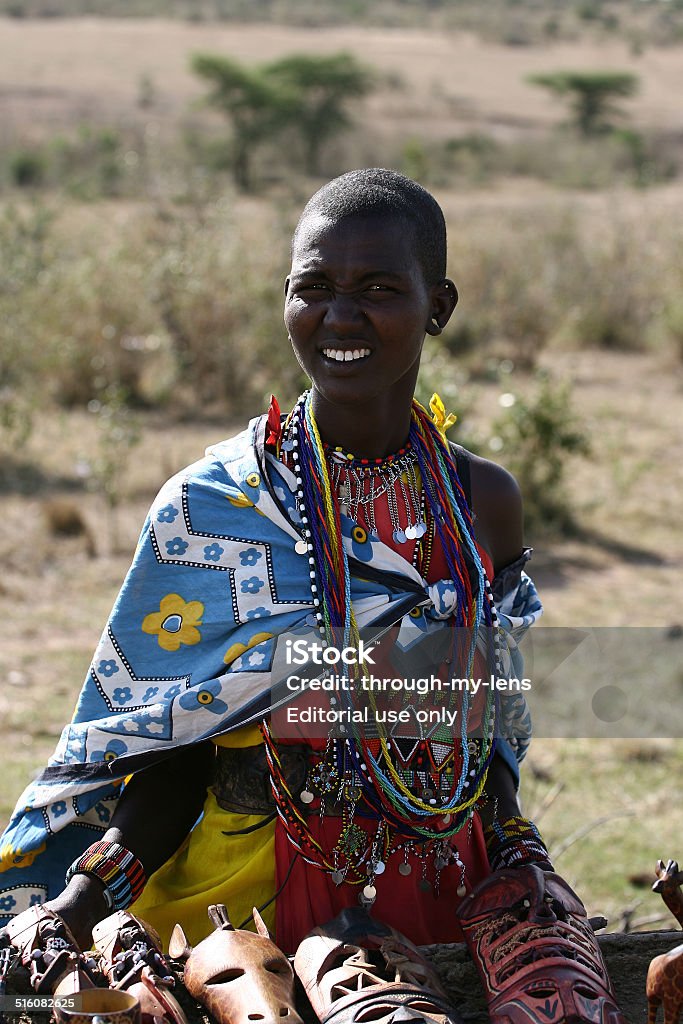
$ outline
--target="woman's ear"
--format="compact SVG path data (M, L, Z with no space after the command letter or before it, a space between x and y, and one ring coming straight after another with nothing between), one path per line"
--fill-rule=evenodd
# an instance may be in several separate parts
M432 307L429 321L426 328L426 333L432 336L437 336L442 332L449 320L458 302L458 293L455 284L449 279L444 279L432 288L431 295Z

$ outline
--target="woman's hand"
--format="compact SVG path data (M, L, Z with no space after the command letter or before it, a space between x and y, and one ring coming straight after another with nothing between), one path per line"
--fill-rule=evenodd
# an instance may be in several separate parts
M130 850L140 859L148 877L170 857L185 839L200 815L211 776L215 747L210 743L204 743L180 751L166 760L135 775L124 789L112 819L112 824L102 838L107 841L118 843ZM74 875L61 894L43 905L62 917L81 951L89 950L92 945L92 927L112 913L105 898L105 884L96 877L80 873ZM35 926L35 911L26 912L26 927ZM13 925L21 924L22 914L13 919Z
M92 946L92 927L111 913L105 900L104 885L100 880L88 875L78 874L71 879L61 895L43 905L59 915L64 921L81 951L88 951Z

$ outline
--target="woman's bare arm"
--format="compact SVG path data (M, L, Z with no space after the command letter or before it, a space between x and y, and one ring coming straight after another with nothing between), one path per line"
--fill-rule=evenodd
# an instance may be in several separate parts
M210 743L203 743L183 750L163 761L136 774L126 786L119 801L110 826L102 838L122 845L133 852L143 864L147 878L159 868L179 847L200 815L210 780L215 747ZM79 874L74 876L63 892L47 905L63 917L82 949L90 948L92 940L92 927L110 913L105 904L103 883L91 876Z
M472 505L475 516L475 531L478 542L490 553L495 575L518 558L523 552L523 511L521 494L516 481L510 473L498 465L480 457L472 456L470 464L471 477ZM489 769L486 786L486 791L489 801L481 811L482 824L487 827L495 818L502 820L520 814L515 781L511 770L500 755L496 753Z

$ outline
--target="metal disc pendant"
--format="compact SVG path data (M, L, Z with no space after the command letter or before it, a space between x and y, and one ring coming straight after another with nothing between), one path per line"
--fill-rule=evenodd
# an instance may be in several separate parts
M401 863L398 868L399 873L403 876L407 876L411 874L412 868L409 863Z
M430 882L424 878L419 881L418 885L419 889L426 892L431 890L432 887Z
M457 896L461 897L461 898L465 896L467 892L466 888L464 885L460 885L459 887L458 885L456 892Z
M296 542L295 547L295 552L300 555L305 555L308 551L308 546L305 540L301 539Z
M408 525L405 530L405 536L407 540L413 540L417 538L416 527L412 525Z
M393 530L393 538L395 542L401 544L406 543L406 535L403 530L399 529Z
M427 530L426 524L421 521L416 524L415 529L415 535L417 539L421 538L426 534Z
M362 889L362 894L365 899L369 901L375 901L377 893L375 885L367 885Z
M334 884L338 886L342 884L344 880L344 872L340 870L337 870L332 873L331 877Z
M380 861L373 862L373 870L375 875L381 875L385 870L386 865L383 861L379 860Z
M300 799L302 803L306 804L310 804L314 799L314 794L307 790L305 790L300 793Z

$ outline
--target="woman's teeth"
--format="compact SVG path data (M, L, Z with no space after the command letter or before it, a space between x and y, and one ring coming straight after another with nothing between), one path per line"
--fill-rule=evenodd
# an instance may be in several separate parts
M350 361L364 358L370 355L370 350L366 348L354 350L340 350L329 348L323 350L323 354L328 358L338 361Z

